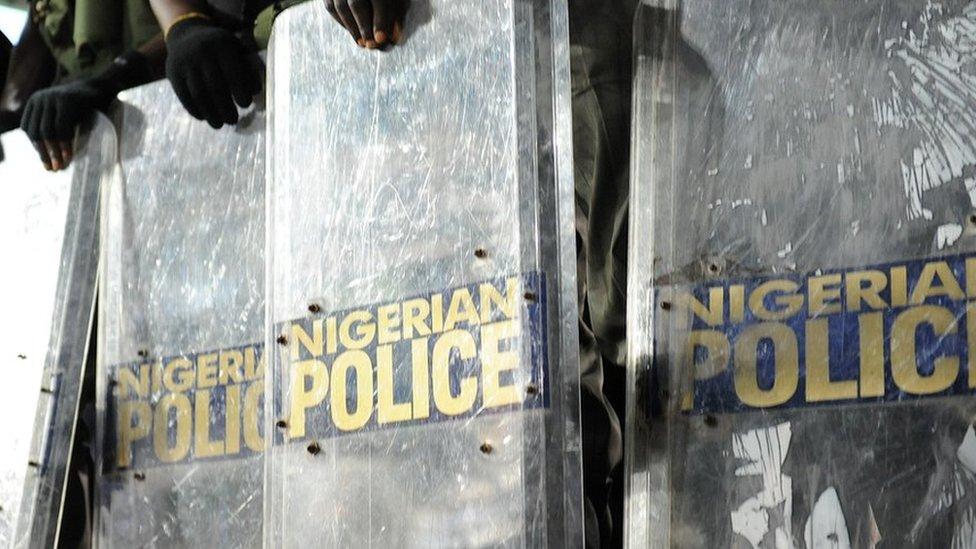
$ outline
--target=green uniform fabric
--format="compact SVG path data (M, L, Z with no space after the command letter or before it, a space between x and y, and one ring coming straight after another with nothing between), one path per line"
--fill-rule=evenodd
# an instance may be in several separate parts
M36 0L31 6L31 16L37 21L42 36L59 65L58 81L93 75L101 71L120 54L138 48L161 32L147 0Z
M626 340L626 281L628 236L629 165L632 71L632 26L637 0L570 0L570 29L573 108L574 164L577 210L577 241L580 313L581 395L584 471L584 494L586 501L586 541L588 547L611 547L620 545L622 527L622 474L612 483L611 477L620 464L623 454L621 420L624 408Z
M263 50L267 48L269 43L273 25L275 18L284 10L303 3L309 0L282 0L266 8L259 13L255 21L254 30L254 38L259 50Z

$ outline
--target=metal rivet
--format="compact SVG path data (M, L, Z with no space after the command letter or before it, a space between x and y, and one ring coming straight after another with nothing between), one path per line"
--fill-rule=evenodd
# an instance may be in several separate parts
M308 305L308 311L314 314L320 313L321 311L321 307L317 304L313 303Z
M138 481L144 481L146 477L146 476L144 472L136 472L133 474L133 478Z
M530 395L535 395L539 393L539 389L537 385L535 384L528 384L526 388L526 393Z
M286 420L282 419L281 419L276 422L276 426L281 429L283 429L287 428L288 424Z
M528 301L534 302L537 300L537 296L535 293L531 292L525 292L524 294L524 298Z
M660 304L661 309L667 311L671 310L671 303L668 301L662 301Z
M137 353L140 357L144 358L148 357L149 353L149 351L145 349L140 349Z
M487 251L481 248L479 248L474 251L474 255L479 259L485 259L488 255Z
M491 444L487 442L484 442L480 447L480 451L485 454L491 454L493 450L493 448Z
M321 447L318 442L311 442L307 447L308 453L314 456L317 455L321 452Z
M288 338L284 335L279 335L277 339L276 340L278 344L284 346L288 344Z
M718 265L714 263L710 263L708 266L708 270L712 273L718 273L719 271L719 267Z

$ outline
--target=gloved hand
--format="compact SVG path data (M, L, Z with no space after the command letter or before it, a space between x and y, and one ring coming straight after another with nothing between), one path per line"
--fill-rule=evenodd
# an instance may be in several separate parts
M166 39L167 47L166 74L183 106L194 118L207 121L215 130L226 124L237 124L238 112L235 104L243 108L250 105L263 86L263 67L255 52L250 52L232 32L214 25L207 18L195 17L176 22L168 31Z
M397 44L401 37L403 19L408 7L408 0L325 0L327 10L337 22L349 31L355 41L362 47L373 49L380 48L389 43Z
M25 106L20 126L33 142L46 168L55 171L67 168L73 157L73 139L77 128L88 122L96 110L105 111L114 99L118 92L151 80L147 59L142 54L133 51L119 57L103 72L97 76L43 89L33 94Z

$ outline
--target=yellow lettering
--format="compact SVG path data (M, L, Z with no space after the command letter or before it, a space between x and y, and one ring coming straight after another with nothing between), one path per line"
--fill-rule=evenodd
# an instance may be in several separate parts
M734 285L729 287L730 309L730 320L734 323L740 323L744 321L745 301L745 288L741 285Z
M392 423L411 419L411 406L409 402L395 403L395 380L393 368L392 348L388 345L377 348L377 390L378 394L377 411L377 420L379 424Z
M214 441L210 439L210 390L202 389L195 392L194 415L194 457L210 457L224 454L224 445L223 441Z
M807 320L806 325L806 340L805 345L807 374L806 385L806 402L816 402L851 399L858 398L858 384L857 380L834 381L830 379L829 356L829 327L827 318ZM838 274L838 284L840 283Z
M469 292L466 288L461 288L454 291L444 323L444 330L452 330L459 324L466 324L470 326L478 325L479 319L475 305Z
M890 274L890 281L891 307L904 307L907 303L907 268L903 266L892 267Z
M240 351L234 350L223 351L220 355L219 370L219 380L222 385L226 385L230 382L235 383L240 383L244 380L241 371L241 367L244 361L243 355Z
M118 396L123 399L130 397L130 390L135 392L138 397L149 398L150 382L149 373L150 367L144 364L139 369L140 374L138 380L135 376L135 373L127 367L120 367L118 371Z
M429 355L428 350L429 338L425 337L411 341L412 371L413 415L413 419L424 419L430 416L430 390Z
M400 337L399 328L400 328L399 305L385 305L379 307L377 313L377 321L378 343L382 345L399 341Z
M259 418L261 414L264 392L264 381L260 380L252 383L247 389L244 396L244 412L243 416L244 430L244 440L247 447L251 450L257 452L263 451L264 447L264 442L259 425Z
M453 350L458 350L457 356L461 361L473 359L477 355L476 345L473 337L468 331L454 330L443 334L434 344L433 353L433 391L435 404L440 411L446 415L453 416L459 415L469 410L473 407L477 393L477 380L471 377L466 377L459 380L460 390L457 395L452 394L450 370L452 363Z
M965 299L963 292L949 266L945 261L926 263L920 275L918 283L912 292L910 303L914 305L922 304L927 298L942 296L946 296L954 300L961 300ZM937 280L938 284L933 286Z
M192 420L191 405L188 397L181 393L169 393L161 397L155 408L153 435L154 450L158 458L163 462L170 463L182 460L186 457L190 449ZM170 411L175 412L175 417L172 423L175 425L175 438L173 446L169 445L170 417Z
M303 347L311 357L320 357L323 353L323 325L321 319L315 319L312 323L312 334L307 333L300 323L296 322L291 325L291 330L292 338L295 343L290 346L290 355L293 362L299 360Z
M519 301L518 297L520 287L519 278L511 277L505 280L506 289L504 297L492 283L481 283L480 288L481 323L486 324L496 320L515 318ZM501 313L501 318L495 319L493 314L494 310Z
M149 403L144 401L129 401L118 404L118 423L117 428L118 436L117 465L121 468L130 466L132 459L132 444L136 441L146 437L150 434L152 413Z
M402 313L403 317L403 339L412 339L418 336L427 336L431 334L431 329L427 326L426 322L431 312L430 303L424 299L413 299L403 303L403 309Z
M331 408L333 420L337 428L343 431L351 431L359 429L365 426L372 414L373 379L372 374L372 364L368 355L362 351L348 351L339 355L334 362L332 372L332 404ZM347 373L351 368L355 373L353 382L356 392L356 406L354 411L350 411L348 407L348 394Z
M840 286L842 279L842 274L829 274L825 275L812 277L808 280L809 302L809 315L813 317L838 313L843 309L839 302L841 293Z
M518 323L512 319L483 326L481 332L482 358L483 394L483 407L499 407L517 403L522 400L522 394L516 386L501 383L501 373L515 370L519 362L517 353L512 350L502 351L499 346L502 340L512 341L519 336L520 328Z
M197 388L210 388L216 386L217 382L218 368L218 355L214 353L199 355L197 358Z
M295 439L304 437L306 429L306 410L320 404L326 396L329 386L329 379L325 364L317 359L294 362L291 392L292 399L289 423L289 437Z
M930 375L922 376L918 369L916 349L916 335L919 327L924 324L931 326L937 339L956 333L956 324L954 314L946 308L929 305L908 308L895 318L892 328L890 356L894 381L905 392L922 395L940 392L950 387L957 378L959 371L959 358L952 356L944 356L934 359L934 370Z
M165 367L163 374L163 382L166 389L171 392L176 393L185 391L191 389L194 381L193 364L191 361L185 358L176 358L168 363ZM175 377L178 371L180 376Z
M882 310L888 306L880 294L887 287L888 281L887 276L882 272L876 270L850 272L846 276L846 307L849 312L857 312L861 310L862 303L866 303L872 310Z
M232 455L239 453L240 449L241 429L241 408L240 395L241 387L237 385L226 386L225 393L225 454Z
M706 380L719 375L727 369L730 355L730 348L728 340L722 332L713 330L695 330L690 332L684 346L681 361L681 380L688 386L683 392L682 409L692 410L694 402L694 382L700 380ZM700 364L696 364L696 355L699 348L705 349L706 353L705 358Z
M723 320L724 300L724 289L721 287L713 287L709 289L709 297L707 306L699 301L694 295L688 294L683 294L679 299L679 303L684 303L687 311L710 326L716 326L721 325Z
M361 349L367 346L374 340L376 333L376 328L371 312L364 310L350 312L345 316L340 324L339 333L339 338L342 345L347 349L354 350ZM352 332L355 324L355 334Z
M799 377L798 358L798 346L796 336L788 326L780 323L761 323L749 327L743 331L735 343L734 359L735 367L735 387L741 401L746 405L759 408L773 407L788 402L797 389ZM768 340L772 343L774 364L774 381L771 389L765 390L759 386L757 358L759 344L764 340Z
M859 343L860 365L860 394L861 398L878 397L885 395L885 374L883 313L878 312L859 314Z
M758 286L749 297L749 308L757 318L768 321L783 320L796 315L803 303L803 297L795 293L799 288L798 284L790 280L770 280ZM765 301L766 297L775 292L784 294L774 298L774 302L783 308L776 311L771 310L766 307Z

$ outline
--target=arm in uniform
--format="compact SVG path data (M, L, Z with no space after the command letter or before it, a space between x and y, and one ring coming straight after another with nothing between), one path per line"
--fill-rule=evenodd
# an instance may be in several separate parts
M32 25L54 62L52 81L55 86L35 92L36 88L28 90L20 125L33 141L46 168L50 170L64 169L70 164L73 154L73 139L76 132L88 122L96 110L105 110L119 91L151 81L156 77L165 53L158 28L144 0L124 0L121 9L114 5L105 5L103 0L37 0L30 6ZM10 71L30 69L32 59L19 60L15 54Z
M264 82L264 68L257 54L257 48L252 37L255 21L259 13L273 2L266 0L150 0L154 12L165 34L168 53L165 72L178 98L189 113L195 118L205 121L214 128L236 124L238 120L238 107L245 108L262 89Z

